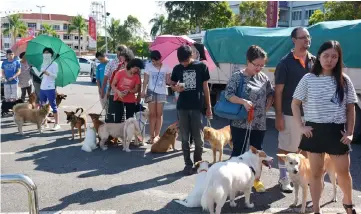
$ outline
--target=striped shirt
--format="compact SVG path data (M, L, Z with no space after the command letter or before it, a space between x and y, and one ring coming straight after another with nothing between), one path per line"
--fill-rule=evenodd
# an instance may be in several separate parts
M348 76L344 74L345 82L344 98L341 104L336 93L336 82L333 76L327 76L321 75L317 76L311 73L308 73L301 79L294 93L293 98L296 99L301 100L303 104L304 116L306 121L310 122L319 123L332 123L341 124L346 123L346 104L357 103L357 97L355 89L351 81Z
M104 75L108 77L107 83L107 87L106 88L110 89L110 95L114 95L114 93L112 89L111 88L110 84L110 80L114 71L118 68L119 63L119 59L118 58L114 58L116 59L109 61L111 62L108 62L105 68L105 72Z

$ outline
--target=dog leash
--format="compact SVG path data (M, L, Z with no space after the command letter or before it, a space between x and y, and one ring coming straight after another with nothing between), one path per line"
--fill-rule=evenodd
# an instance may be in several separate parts
M242 154L246 151L243 149L247 149L248 145L249 147L250 141L250 137L252 129L252 123L254 119L254 107L251 107L248 112L247 118L247 122L246 131L244 142L242 148Z

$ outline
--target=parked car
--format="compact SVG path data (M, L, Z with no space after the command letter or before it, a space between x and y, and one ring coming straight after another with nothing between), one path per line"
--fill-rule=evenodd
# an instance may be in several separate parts
M79 74L88 74L92 73L93 70L93 73L96 69L96 63L93 61L85 58L79 57L78 56L78 61L80 66L80 70Z

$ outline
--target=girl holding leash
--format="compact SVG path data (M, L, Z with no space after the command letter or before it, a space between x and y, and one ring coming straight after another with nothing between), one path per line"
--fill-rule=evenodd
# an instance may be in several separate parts
M230 102L243 105L247 112L251 110L253 115L251 119L246 118L238 120L232 120L230 125L231 127L231 132L233 143L233 150L231 155L232 157L241 155L247 150L248 143L259 150L263 150L263 141L266 130L266 113L271 106L273 101L273 89L271 83L266 75L262 72L261 72L265 65L267 58L266 52L258 46L252 45L247 52L247 64L245 69L233 73L226 87L225 94L226 99ZM257 192L265 192L265 187L258 177L254 183L254 187ZM244 97L237 97L236 94L240 84L243 84L243 91L246 96Z
M141 95L142 98L145 98L145 102L148 103L149 113L149 129L151 138L148 143L153 145L154 139L159 138L162 125L163 121L163 110L164 104L167 100L167 89L166 85L170 80L171 69L166 65L162 64L161 59L162 57L159 51L156 50L151 52L150 57L152 62L148 64L145 69L143 84L143 87Z

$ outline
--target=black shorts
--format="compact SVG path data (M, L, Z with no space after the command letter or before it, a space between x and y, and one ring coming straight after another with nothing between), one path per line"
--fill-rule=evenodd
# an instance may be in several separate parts
M246 129L238 128L233 126L229 126L231 127L231 133L233 144L233 150L231 156L232 157L238 156L246 152L245 149L246 149L248 145L244 145L245 135L246 137ZM260 130L251 130L250 137L250 145L251 145L257 149L260 150L264 149L263 148L263 141L265 134L266 131Z
M313 136L311 138L307 138L303 134L299 149L313 153L326 153L330 155L343 155L348 153L352 150L350 145L346 145L341 142L340 141L343 136L341 132L345 130L345 124L325 123L320 123L306 122L306 126L310 126L313 128L312 133Z

